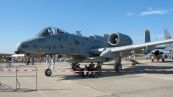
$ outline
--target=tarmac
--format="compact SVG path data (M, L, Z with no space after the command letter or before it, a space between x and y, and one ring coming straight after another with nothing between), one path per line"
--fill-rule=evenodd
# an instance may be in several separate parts
M138 61L142 63L135 66L132 66L130 62L123 62L123 72L119 73L113 72L113 66L111 63L107 63L102 67L104 72L100 75L96 76L95 78L85 77L84 78L73 74L73 72L71 72L69 63L63 62L57 62L55 68L51 77L47 77L43 74L46 67L46 63L38 63L35 65L33 65L37 67L37 92L36 89L36 78L35 73L36 75L35 67L31 66L26 68L25 65L21 63L11 64L14 66L21 65L18 72L18 80L20 84L20 88L18 91L14 91L16 87L15 67L1 67L0 72L0 97L173 97L173 62L169 61L165 62L166 63L158 62L150 63L150 61ZM90 63L85 63L81 64L82 68L84 65ZM0 66L4 66L5 64L0 63Z

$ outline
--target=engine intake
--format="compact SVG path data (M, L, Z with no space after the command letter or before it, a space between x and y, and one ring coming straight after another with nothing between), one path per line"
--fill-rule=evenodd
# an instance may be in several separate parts
M113 47L122 46L130 45L134 43L133 42L132 39L128 36L124 34L120 33L113 33L109 36L108 41L109 45Z

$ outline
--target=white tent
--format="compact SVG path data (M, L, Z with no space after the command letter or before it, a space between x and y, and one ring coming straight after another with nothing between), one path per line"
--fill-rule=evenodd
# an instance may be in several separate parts
M11 55L11 57L24 57L26 55L22 54L15 54Z

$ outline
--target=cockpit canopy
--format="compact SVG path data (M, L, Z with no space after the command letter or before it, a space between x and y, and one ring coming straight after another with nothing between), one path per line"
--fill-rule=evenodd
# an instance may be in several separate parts
M38 36L48 36L57 35L61 33L65 33L66 32L59 29L60 28L51 27L47 27L45 28L40 32L39 32Z

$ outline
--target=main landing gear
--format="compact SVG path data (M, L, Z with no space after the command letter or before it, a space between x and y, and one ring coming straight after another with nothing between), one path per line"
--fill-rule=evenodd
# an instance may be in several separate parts
M122 72L122 66L121 61L121 57L119 57L115 59L114 70L117 72Z
M51 76L52 74L52 70L54 69L55 63L55 56L53 55L47 55L46 57L47 69L45 71L45 75L47 76Z

